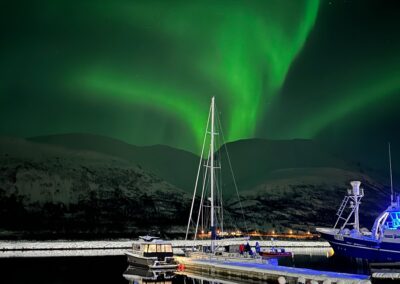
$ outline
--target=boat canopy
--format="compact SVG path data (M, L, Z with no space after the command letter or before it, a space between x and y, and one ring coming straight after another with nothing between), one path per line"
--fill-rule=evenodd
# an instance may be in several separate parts
M399 229L400 227L400 210L398 211L388 211L388 217L386 218L385 227L389 229Z

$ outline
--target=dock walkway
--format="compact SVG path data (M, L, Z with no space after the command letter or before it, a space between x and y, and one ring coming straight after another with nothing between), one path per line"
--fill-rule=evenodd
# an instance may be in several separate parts
M304 282L313 280L321 283L325 281L325 283L370 283L370 277L366 275L350 274L316 270L301 268L297 268L261 263L257 263L233 261L224 261L208 259L195 259L195 260L183 257L177 260L184 266L186 270L196 273L219 276L231 279L244 279L256 281L278 281L278 279L283 280L287 283L300 283L302 279Z

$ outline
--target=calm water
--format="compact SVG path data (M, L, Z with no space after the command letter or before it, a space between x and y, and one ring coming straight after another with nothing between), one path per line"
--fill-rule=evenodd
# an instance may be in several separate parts
M210 283L207 278L191 277L183 275L172 275L169 273L159 276L161 279L157 281L151 280L155 276L142 269L127 270L127 265L125 256L99 256L97 257L57 257L35 258L4 258L0 259L0 283L36 284L75 284L84 283L107 284L158 283L201 283L200 278L202 278L203 283ZM282 259L278 262L282 265L301 267L305 267L323 270L364 274L368 272L365 264L355 262L339 258L334 256L329 258L321 253L316 253L316 255L312 254L305 255L295 254L294 258ZM236 282L220 280L212 283L236 283Z

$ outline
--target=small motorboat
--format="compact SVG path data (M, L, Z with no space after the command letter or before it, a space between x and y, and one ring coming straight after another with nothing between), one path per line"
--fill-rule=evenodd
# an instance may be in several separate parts
M161 240L158 237L144 236L140 237L138 241L133 242L132 251L124 252L127 256L128 262L131 265L144 267L148 269L175 269L178 265L173 256L172 244L169 242Z
M291 257L293 253L285 251L285 249L283 248L278 249L276 248L271 248L271 250L267 251L260 251L259 254L261 256L264 258L269 258L286 257Z

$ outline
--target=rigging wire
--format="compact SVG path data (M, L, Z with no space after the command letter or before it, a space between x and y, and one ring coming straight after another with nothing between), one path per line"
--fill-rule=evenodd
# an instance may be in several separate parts
M388 145L389 159L390 181L391 191L391 203L395 202L394 201L393 183L392 169L391 152L391 146L389 141Z
M191 221L194 223L192 219L193 208L196 194L198 184L199 176L201 168L201 164L203 160L203 156L204 152L205 144L207 136L207 132L209 124L211 112L211 105L210 108L206 126L206 129L203 141L203 144L200 157L197 174L195 183L194 190L189 217L186 233L185 237L185 241L187 240L190 226Z
M207 176L208 168L209 167L207 167L210 161L210 154L209 155L207 161L207 165L205 171L204 177L203 180L203 184L202 189L200 202L199 211L197 219L195 231L194 240L196 240L197 236L197 234L199 223L200 218L203 205L204 201L204 197L205 187L208 175ZM210 153L210 149L209 152Z
M233 180L234 185L238 199L241 210L242 215L244 222L246 231L248 234L248 229L246 219L244 213L244 212L237 185L233 170L229 154L227 147L226 141L223 133L221 122L219 117L219 113L217 110L217 119L219 126L219 128L221 133L222 141L225 142L224 147L227 155L228 161L229 166L230 170Z

